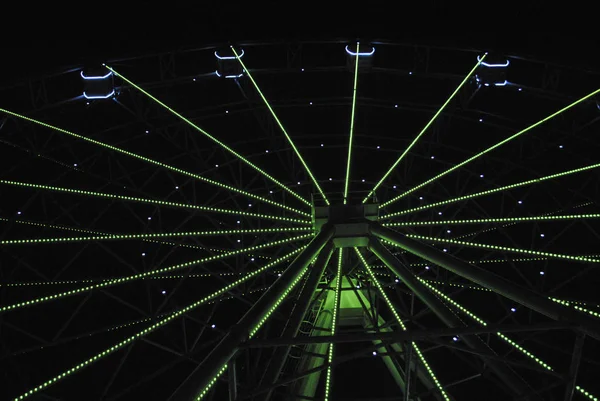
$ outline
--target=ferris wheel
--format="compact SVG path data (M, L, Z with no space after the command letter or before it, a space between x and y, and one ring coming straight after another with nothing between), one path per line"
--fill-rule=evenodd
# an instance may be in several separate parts
M477 49L450 49L380 41L318 41L291 43L251 42L195 48L76 67L0 90L0 122L0 325L2 400L114 400L121 399L210 400L598 400L600 363L599 231L598 210L600 141L595 133L600 115L600 73Z

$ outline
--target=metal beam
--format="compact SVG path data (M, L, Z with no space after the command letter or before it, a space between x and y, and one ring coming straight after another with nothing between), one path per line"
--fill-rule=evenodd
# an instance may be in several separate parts
M242 348L281 347L283 346L321 343L342 343L365 342L380 340L386 342L396 342L425 340L442 337L451 337L456 335L463 336L476 334L520 332L535 331L543 331L567 329L572 329L575 327L565 322L549 322L533 325L497 325L475 326L455 328L444 328L400 331L394 332L338 334L334 336L314 336L292 337L284 337L269 339L251 339L239 347Z
M581 359L584 341L585 339L585 334L581 333L578 333L575 341L571 363L569 371L568 380L567 385L565 391L564 401L571 401L574 393L575 388L575 384Z
M286 290L300 277L304 270L331 239L335 231L334 226L324 226L321 231L297 257L283 273L237 323L223 338L201 363L183 382L168 399L175 401L189 401L206 388L210 386L211 381L216 377L222 368L237 352L241 344L249 338L251 330L258 325L261 321L277 303Z
M321 251L304 285L302 292L297 301L281 336L283 338L296 337L301 324L312 301L320 280L324 273L332 254L333 250L333 246L328 246ZM290 352L291 346L278 348L273 355L266 371L261 381L261 385L270 385L275 383L279 377L281 372ZM268 400L272 394L273 388L260 397L263 400Z
M397 259L376 238L371 238L368 247L391 271L403 281L424 304L428 307L450 328L459 328L465 326L457 316L438 298L419 281L416 276ZM484 359L492 371L516 394L520 395L528 392L528 386L516 373L507 366L494 360ZM464 343L477 352L489 353L489 347L485 345L479 337L474 335L470 336L461 337Z
M552 319L560 321L572 322L587 334L600 341L600 324L595 319L574 310L553 302L540 294L511 282L501 277L423 243L411 239L400 233L384 227L377 223L370 222L370 230L372 234L382 239L393 243L401 248L471 281L491 290Z

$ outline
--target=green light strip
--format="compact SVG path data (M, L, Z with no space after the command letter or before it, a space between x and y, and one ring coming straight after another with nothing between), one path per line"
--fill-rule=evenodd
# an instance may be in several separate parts
M359 42L357 42L356 47L355 63L355 67L353 87L353 93L351 110L350 133L347 161L346 177L345 181L344 194L344 204L348 203L347 202L347 198L349 186L350 176L351 158L352 152L353 136L355 117L355 112L357 93L357 84L359 61Z
M90 191L60 187L4 180L0 180L0 184L17 186L34 189L40 189L58 192L63 192L80 195L92 196L101 198L122 200L177 208L181 208L197 210L208 212L235 215L258 218L284 221L302 224L312 224L310 221L277 216L239 211L227 209L181 203L119 195Z
M478 58L478 61L465 77L459 85L439 109L436 113L423 128L420 132L399 157L365 198L362 203L365 203L368 199L379 187L387 178L416 143L420 138L433 123L445 108L470 78L483 61L487 55L486 52L482 57ZM383 207L385 203L380 206Z
M101 237L104 236L116 235L117 234L103 232L60 225L43 223L16 219L9 219L0 217L0 221L36 226L39 227L57 229L71 231L97 235ZM167 241L147 240L142 241L148 242L187 248L223 253L229 252L229 250L214 248L208 248L195 245L171 242ZM251 257L265 259L271 259L270 257L262 255L248 254Z
M474 320L483 326L487 326L487 323L482 319L443 293L420 278L418 278L423 284L447 302ZM512 340L505 335L497 331L496 335L503 340L528 357L547 370L554 371L552 367L529 351ZM598 401L598 398L596 398L579 386L575 388L591 400Z
M254 250L260 249L292 242L313 237L314 235L310 234L282 240L279 240L264 244L253 246L230 252L224 254L216 255L166 267L136 274L113 279L88 286L50 295L0 307L0 313L51 301L97 289L130 282L151 277L156 275L194 266L200 264L222 259Z
M574 302L563 300L552 297L547 298L551 300L562 305L571 307L579 311L589 314L594 317L599 318L600 318L600 313L575 305L574 306Z
M422 183L399 195L392 199L381 204L380 209L393 203L411 193L423 187L461 167L487 153L499 147L523 134L540 125L562 113L580 103L600 93L600 89L598 89L593 92L585 96L563 108L509 137L501 141L481 152L480 152L460 163Z
M450 239L440 238L409 234L405 235L410 238L431 241L437 243L445 243L457 245L496 250L541 256L559 259L570 260L581 262L600 263L600 260L587 257L554 253L538 251L516 248L469 242Z
M301 211L246 191L199 175L181 169L134 153L72 132L34 119L29 117L0 108L0 111L10 115L36 124L77 138L94 144L138 159L164 168L196 179L215 186L232 191L257 200L303 215L310 217L310 214Z
M600 218L600 214L582 214L578 215L564 215L542 216L537 216L513 218L500 218L478 219L456 220L424 221L413 221L389 223L384 223L381 225L388 227L421 226L444 225L478 224L499 223L511 222L516 223L522 222L537 221L568 220L591 219Z
M292 291L308 270L308 267L305 267L295 280L290 284L281 296L272 307L265 314L254 328L249 332L249 338L254 337L259 330L278 307L288 295ZM227 365L224 365L221 369L211 380L206 386L194 399L196 401L200 401L205 397L221 375L224 373L227 368Z
M570 170L534 179L508 185L488 190L462 196L446 200L401 211L388 214L380 217L380 219L384 219L431 208L473 198L499 192L503 192L507 190L540 182L556 178L593 169L600 167L600 163L595 164Z
M295 145L271 106L255 81L250 72L246 67L242 60L236 51L233 46L230 46L236 58L240 63L245 72L260 96L271 113L279 127L282 131L302 164L318 190L328 206L330 204L325 194L319 185L308 166L301 155L298 148Z
M582 307L576 306L576 304L581 305L587 306L588 304L582 301L564 300L559 299L548 296L548 299L566 306L569 306L580 311L584 312L596 317L600 318L600 313ZM446 285L454 287L481 291L486 292L493 292L491 290L481 286L455 283L443 282L435 280L423 279L430 284L442 285ZM600 307L600 305L591 304L590 306L595 307ZM386 275L389 277L389 274Z
M370 276L371 280L378 289L403 331L407 331L407 329L398 313L389 299L383 288L363 256L355 246L354 248L356 252ZM432 369L427 362L424 356L415 342L411 342L411 343L420 360L443 397L445 401L450 401L450 398L444 389L441 383L437 378Z
M127 338L115 345L82 362L66 371L44 382L14 399L13 401L20 401L79 371L93 363L132 343L138 339L148 334L165 325L176 318L208 302L261 273L274 266L284 261L288 258L301 251L307 246L304 246L267 264L261 268L231 283L219 290L179 310L141 331Z
M48 345L42 345L36 348L31 348L18 351L10 356L14 356L26 354L57 345L61 345L67 342L79 340L83 338L88 338L94 335L115 331L125 328L135 326L139 324L163 318L173 314L174 312L167 312L156 316L143 318L135 320L129 322L106 328L105 330L90 332L82 334L76 337L67 338L62 341ZM209 305L236 298L232 296L223 296L218 299L208 302L204 305ZM241 293L243 295L250 294L267 290L264 287Z
M163 233L129 234L114 234L102 236L74 237L25 239L21 240L6 240L0 241L0 245L22 245L27 244L50 243L78 242L91 241L124 240L159 238L168 238L173 237L192 236L196 237L203 236L213 236L226 235L245 234L268 233L303 232L314 231L310 227L302 228L277 228L255 229L220 230L206 231L195 231L185 232Z
M287 186L280 182L260 168L213 136L173 109L171 108L161 101L121 74L111 67L104 64L106 68L113 72L117 76L164 108L196 130L201 133L245 163L263 175L277 185L292 195L311 207L311 203L292 190Z
M338 307L340 299L340 293L342 278L342 256L343 248L339 249L338 265L335 289L333 314L332 321L332 325L331 336L335 336L337 321ZM330 392L331 388L332 366L334 354L334 343L330 343L328 353L328 365L326 373L325 392L324 397L324 401L329 401ZM358 52L358 46L357 48L357 54Z
M483 230L479 230L474 232L468 233L458 236L453 237L453 239L458 239L467 238L476 235L480 235L480 234L511 226L518 223L508 223L502 225L489 228ZM557 213L564 212L566 208L562 208L564 209L559 209L554 211L542 214L541 216L551 216ZM580 208L594 203L592 202L587 202L580 204L567 208L572 209Z

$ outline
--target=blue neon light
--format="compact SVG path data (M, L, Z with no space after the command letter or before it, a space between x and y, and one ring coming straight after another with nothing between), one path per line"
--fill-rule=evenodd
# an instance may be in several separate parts
M214 52L214 53L217 59L224 60L232 59L236 59L236 56L219 56L217 51ZM244 49L242 49L241 53L239 56L239 58L242 58L244 54Z
M87 99L91 100L96 99L106 99L114 96L115 95L115 91L114 89L107 95L88 95L84 92L83 91L83 96Z
M481 59L479 55L477 57L478 62L479 60L481 64L481 65L485 67L496 68L503 68L507 67L510 63L509 59L508 61L507 59L505 64L492 64L484 62L481 62Z
M374 54L375 50L374 46L370 52L354 52L350 51L348 45L346 45L345 49L348 54L354 56L370 56Z
M238 78L243 76L243 73L241 73L237 75L228 75L224 76L224 78ZM219 77L222 77L222 75L217 71L219 70L215 70L215 74Z
M112 71L109 71L106 75L102 76L88 76L84 75L83 71L80 71L80 73L81 77L85 80L98 80L105 79L112 75Z

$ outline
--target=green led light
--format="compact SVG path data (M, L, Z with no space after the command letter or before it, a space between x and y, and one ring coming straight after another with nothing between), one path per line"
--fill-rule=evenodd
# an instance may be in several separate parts
M405 234L408 238L418 239L440 243L446 243L456 245L467 246L477 248L489 249L493 250L509 252L528 254L566 260L571 260L581 262L600 263L600 260L587 257L554 253L515 248L477 243L449 239L409 234Z
M176 116L193 128L213 141L242 161L260 173L280 187L291 194L298 199L310 206L311 204L284 184L280 182L260 168L213 136L195 124L193 122L177 112L130 80L109 66L105 65L112 72L133 87Z
M316 179L313 175L306 162L305 162L298 149L295 145L271 106L255 81L250 72L246 67L241 58L236 51L233 46L230 46L236 58L240 63L245 72L255 88L274 118L277 124L283 133L305 169L328 206L330 204L325 194L319 185Z
M196 179L212 185L220 187L272 205L303 215L310 217L310 214L298 210L238 188L225 184L219 182L184 170L134 153L93 139L34 119L29 117L0 108L0 111L10 115L36 124L74 137L94 144L138 159L164 168Z
M235 281L205 297L175 312L133 335L110 347L49 380L48 380L12 400L14 401L20 401L46 388L60 380L70 375L79 371L102 358L107 356L143 337L188 312L226 293L235 287L264 272L274 266L285 261L292 256L302 251L307 246L304 246L266 264L261 268ZM225 366L220 373L224 372Z
M497 226L492 227L484 230L480 230L475 232L469 233L454 237L454 239L458 239L470 237L474 235L479 235L483 233L488 232L494 231L498 229L510 226L517 224L517 222L513 222L511 223L507 223ZM545 213L540 216L552 216L565 211L564 209L559 209L552 212ZM587 202L570 207L570 209L574 209L579 208L593 204L593 202Z
M0 313L14 310L70 296L87 292L92 290L130 282L151 277L159 274L166 273L200 264L209 262L259 249L310 238L313 236L309 234L283 240L279 240L259 245L249 247L218 255L208 257L149 271L112 279L88 286L67 291L4 306L0 306Z
M343 248L339 248L338 267L336 276L335 289L332 323L331 336L334 336L336 331L337 319L340 299L342 278L342 256ZM328 366L326 372L326 374L324 401L329 401L330 392L331 388L332 366L334 354L334 343L330 343L328 351Z
M189 237L247 234L282 232L302 232L313 231L308 227L304 228L277 228L255 229L218 230L208 231L194 231L186 232L164 233L130 234L108 234L100 237L96 236L80 237L48 238L44 238L17 240L6 240L0 241L0 245L18 245L44 243L78 242L89 241L125 240L163 238L189 236Z
M483 320L452 299L422 279L417 277L423 284L447 302L455 307L480 324L486 327L487 323ZM528 357L539 365L548 370L555 371L551 366L517 343L501 333L497 332L497 336L512 346L520 352ZM575 388L592 400L597 401L599 400L579 386Z
M419 226L446 225L477 224L502 223L511 222L515 223L533 221L573 220L592 219L600 218L600 214L580 214L578 215L565 215L543 216L522 217L516 218L499 218L477 219L455 220L425 221L412 221L402 222L384 223L381 225L388 227Z
M359 56L359 41L356 45L355 66L353 88L350 128L349 143L347 161L346 176L344 190L344 204L348 203L347 202L347 198L349 186L350 176L351 158L352 152L353 136L355 117L355 112L357 93L357 80L358 76Z
M392 199L381 204L380 209L393 203L411 193L431 183L474 160L512 140L536 127L564 112L578 104L600 93L600 89L598 89L593 92L583 97L563 108L535 123L490 147L483 151L478 153L462 162L457 164L441 173L426 181L397 196Z
M246 212L227 209L173 202L127 196L83 190L29 183L6 180L0 180L0 184L17 186L34 189L40 189L58 192L64 192L79 195L93 196L101 198L114 199L126 201L143 203L169 207L199 210L207 212L226 214L234 215L291 222L301 224L312 224L311 221L305 219L301 220L278 216Z
M570 170L534 179L508 185L472 194L462 196L434 203L384 215L379 218L385 219L397 216L424 210L439 206L445 205L482 196L505 191L519 187L537 183L556 178L593 169L600 167L600 163L595 164Z
M478 61L465 77L454 91L436 113L423 128L420 132L385 174L364 199L362 203L365 203L368 199L379 187L392 172L410 150L417 142L419 139L433 123L445 108L469 79L486 57L487 53L482 56L478 57Z
M371 268L363 256L355 246L354 248L356 253L362 262L371 279L372 283L378 288L379 292L385 301L403 331L407 330L400 316L389 299L383 288L377 279ZM432 369L427 362L424 356L415 342L411 342L411 343L420 360L443 397L445 401L450 401L450 398L443 388L443 386L436 376Z
M577 391L592 401L599 401L599 398L594 396L585 390L581 387L579 386L577 386L575 387Z

